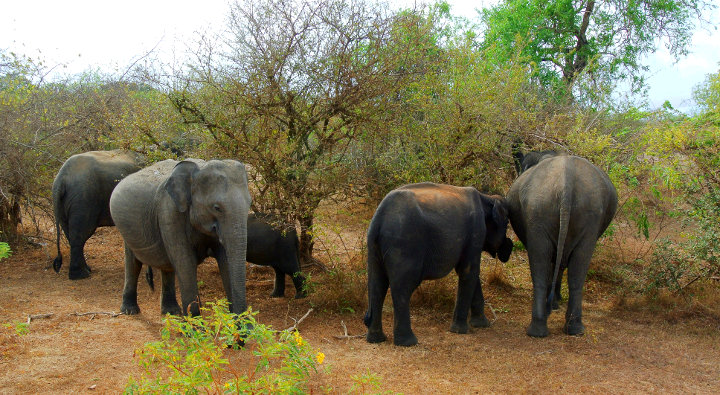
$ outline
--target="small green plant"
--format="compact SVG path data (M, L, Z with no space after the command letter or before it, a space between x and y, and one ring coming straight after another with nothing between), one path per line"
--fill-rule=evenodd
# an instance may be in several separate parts
M317 372L317 366L323 362L325 354L313 350L297 331L275 331L270 327L259 323L254 319L255 313L250 310L239 315L228 312L228 301L222 300L202 308L202 315L195 317L181 317L167 316L160 341L148 343L136 352L139 364L146 371L139 379L131 378L125 390L128 394L161 393L179 393L194 394L203 392L216 393L309 393L308 383L310 375ZM242 339L246 342L244 347L237 342Z
M0 242L0 259L4 259L10 257L12 252L7 242Z
M351 376L353 383L350 389L349 393L355 393L364 394L371 393L371 390L378 391L381 385L381 379L379 375L367 371L364 373Z
M13 323L6 323L2 325L9 329L14 331L17 336L22 336L28 333L29 331L28 327L30 326L27 323L18 321L14 321Z

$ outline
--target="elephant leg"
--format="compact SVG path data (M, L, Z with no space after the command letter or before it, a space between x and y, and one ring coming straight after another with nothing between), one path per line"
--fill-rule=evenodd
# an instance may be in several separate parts
M182 313L196 316L200 314L199 308L200 304L197 282L197 263L190 262L187 264L175 266L176 273L179 281L182 303ZM228 278L228 286L229 284L229 276L224 276ZM228 293L229 287L227 287L226 294ZM227 263L223 266L227 267ZM225 280L223 280L224 284L225 287Z
M532 320L526 332L529 336L536 337L546 337L549 333L547 326L547 320L549 313L547 310L547 297L552 279L552 262L551 258L553 250L550 240L542 240L538 241L530 241L527 246L533 289Z
M161 270L162 282L162 290L161 313L164 314L169 314L178 316L182 314L182 310L177 301L175 287L175 272L171 271Z
M300 271L296 271L291 277L296 291L295 298L298 299L303 298L307 296L307 290L304 285L306 280L304 275Z
M411 328L409 304L411 295L414 289L406 284L397 284L391 285L391 293L393 301L394 315L394 344L400 346L409 346L416 345L418 341Z
M270 296L273 297L284 297L285 293L285 273L273 265L273 269L275 274L274 288Z
M389 286L389 279L385 267L372 258L373 254L369 253L368 262L368 309L364 318L364 322L368 329L366 337L367 342L372 343L385 342L387 338L383 331L382 322L382 310Z
M486 316L484 312L484 307L485 305L484 298L481 286L481 281L478 275L476 281L475 290L474 292L470 309L471 312L470 323L471 326L477 328L485 328L490 326L490 323Z
M67 235L70 246L70 254L69 279L73 280L82 279L90 277L91 270L86 261L84 254L84 247L87 241L96 230L95 222L92 218L92 213L85 212L81 214L73 213L68 223L68 233Z
M125 243L125 279L122 305L120 310L123 314L132 315L140 313L140 309L137 303L137 283L142 267L142 263L136 259L134 254Z
M479 275L479 263L476 264L468 263L470 269L464 270L456 270L458 277L458 285L455 308L452 322L450 330L451 332L463 334L468 333L469 329L468 322L468 314L475 295L476 287Z
M571 335L583 335L585 330L582 320L582 305L583 289L587 273L596 241L591 239L589 242L582 242L576 247L570 256L568 267L568 286L569 294L565 325L563 329L564 333Z

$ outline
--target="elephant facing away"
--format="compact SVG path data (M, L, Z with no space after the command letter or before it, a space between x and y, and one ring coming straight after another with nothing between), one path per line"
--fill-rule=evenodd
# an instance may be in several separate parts
M506 197L509 207L509 218L514 231L527 249L533 286L532 320L526 334L535 337L548 336L547 319L559 290L559 274L567 267L569 295L564 332L571 335L579 335L585 333L582 321L582 295L585 278L597 240L609 225L617 209L617 193L607 174L581 157L544 155L535 165L527 167L511 186Z
M404 346L417 345L417 339L411 328L409 305L411 295L423 280L443 278L454 268L459 277L456 302L451 331L457 333L468 333L468 312L470 312L470 325L477 327L488 327L489 323L484 313L484 302L479 274L482 250L504 262L508 260L512 250L512 242L505 236L508 223L505 201L501 198L485 195L470 187L459 187L429 183L421 183L404 186L390 192L379 205L371 221L367 235L368 257L367 264L369 305L364 320L368 328L367 341L373 343L385 341L386 337L382 328L382 307L389 286L394 308L394 344Z
M162 275L162 295L161 310L163 314L199 314L197 278L197 265L210 254L216 258L226 295L233 313L240 313L246 310L245 273L247 238L247 218L251 200L248 189L247 175L244 164L233 160L216 160L206 161L191 159L180 162L169 160L159 162L127 177L115 189L109 202L112 217L125 242L125 281L121 311L126 314L138 314L140 310L137 301L137 282L143 264L159 269ZM175 293L175 278L177 274L183 308L178 305Z
M53 182L52 191L56 231L57 256L53 263L54 270L58 273L62 265L62 255L60 251L60 233L62 229L70 245L70 258L69 277L72 280L90 277L90 269L84 257L84 245L98 227L113 226L109 205L111 193L121 179L141 169L143 158L139 155L128 151L116 150L114 151L92 151L71 156L60 169Z

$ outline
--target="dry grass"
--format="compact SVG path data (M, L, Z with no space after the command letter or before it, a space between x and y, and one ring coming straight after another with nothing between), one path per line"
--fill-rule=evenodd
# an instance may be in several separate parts
M345 394L354 383L352 376L368 372L379 375L383 390L407 393L540 393L563 392L626 393L720 393L720 321L717 309L720 293L714 284L697 284L693 303L669 294L652 299L619 290L627 285L605 280L605 274L592 275L587 284L584 314L587 331L584 337L563 336L564 307L549 317L550 337L538 340L524 335L530 319L531 287L525 254L517 253L504 265L484 255L481 270L491 327L460 335L448 332L457 285L455 275L423 284L411 301L412 324L421 344L411 348L394 347L391 342L370 345L360 338L337 340L345 325L350 336L366 333L362 320L366 302L363 241L365 228L372 212L360 204L351 210L346 206L337 214L326 208L321 223L327 230L318 246L318 257L335 275L313 267L310 273L316 285L315 293L304 300L269 298L274 273L267 267L248 268L248 299L260 321L284 329L314 306L314 312L298 327L305 339L326 355L325 365L330 369L313 380L313 388L332 387L334 392ZM141 371L133 359L134 350L146 342L160 339L159 292L151 293L143 283L139 288L140 316L80 317L71 314L77 311L111 311L119 309L123 276L121 240L115 229L103 228L88 243L87 256L94 273L89 280L68 281L66 267L58 275L48 270L53 248L32 246L19 248L9 260L0 262L0 323L26 320L28 314L55 313L51 318L33 321L26 336L17 337L0 326L0 387L3 393L60 393L79 392L120 393L129 375L139 375ZM224 296L215 265L207 263L199 266L201 300L211 300ZM615 249L602 249L597 253L592 266L598 272L612 272ZM392 341L392 305L389 297L383 315L384 329ZM350 252L326 256L333 251Z

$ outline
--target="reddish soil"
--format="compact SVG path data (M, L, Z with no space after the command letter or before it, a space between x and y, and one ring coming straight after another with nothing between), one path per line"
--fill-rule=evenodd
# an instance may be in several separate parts
M607 284L591 278L584 304L586 336L570 337L562 334L564 307L549 318L550 336L540 340L524 335L530 316L531 285L524 254L515 254L508 264L501 266L486 255L483 259L484 292L493 311L487 310L493 326L462 335L449 332L454 294L453 278L423 285L413 298L412 324L421 344L410 348L395 347L391 342L370 345L361 338L338 340L344 321L350 335L364 334L362 305L333 308L323 287L331 280L319 269L311 275L317 284L314 296L300 300L291 299L294 289L288 280L286 298L269 298L274 273L269 268L253 267L248 268L248 298L260 321L282 330L314 306L313 312L298 326L303 337L326 356L327 371L314 377L313 393L329 387L336 393L347 393L353 384L352 376L369 372L379 375L382 391L414 393L546 393L571 392L616 393L658 392L665 393L720 393L720 328L718 318L712 313L672 311L620 303ZM11 258L0 263L0 393L121 393L130 376L139 377L142 372L132 354L146 342L158 340L162 322L159 291L153 292L141 281L138 298L142 313L136 316L75 315L90 312L118 312L123 284L122 240L114 228L101 228L89 242L85 254L93 270L91 279L71 281L67 278L69 251L64 245L65 264L59 275L50 268L54 243L44 246L18 247ZM357 254L365 221L335 216L337 230L347 219L351 242L334 237L329 230L317 247L317 256L328 265L334 265L322 251L330 249ZM206 301L223 296L216 265L207 263L200 266L201 298ZM28 316L53 314L32 319L26 335L18 336L3 324L28 321ZM392 340L392 307L389 297L384 311L384 329ZM44 235L51 240L51 227Z

